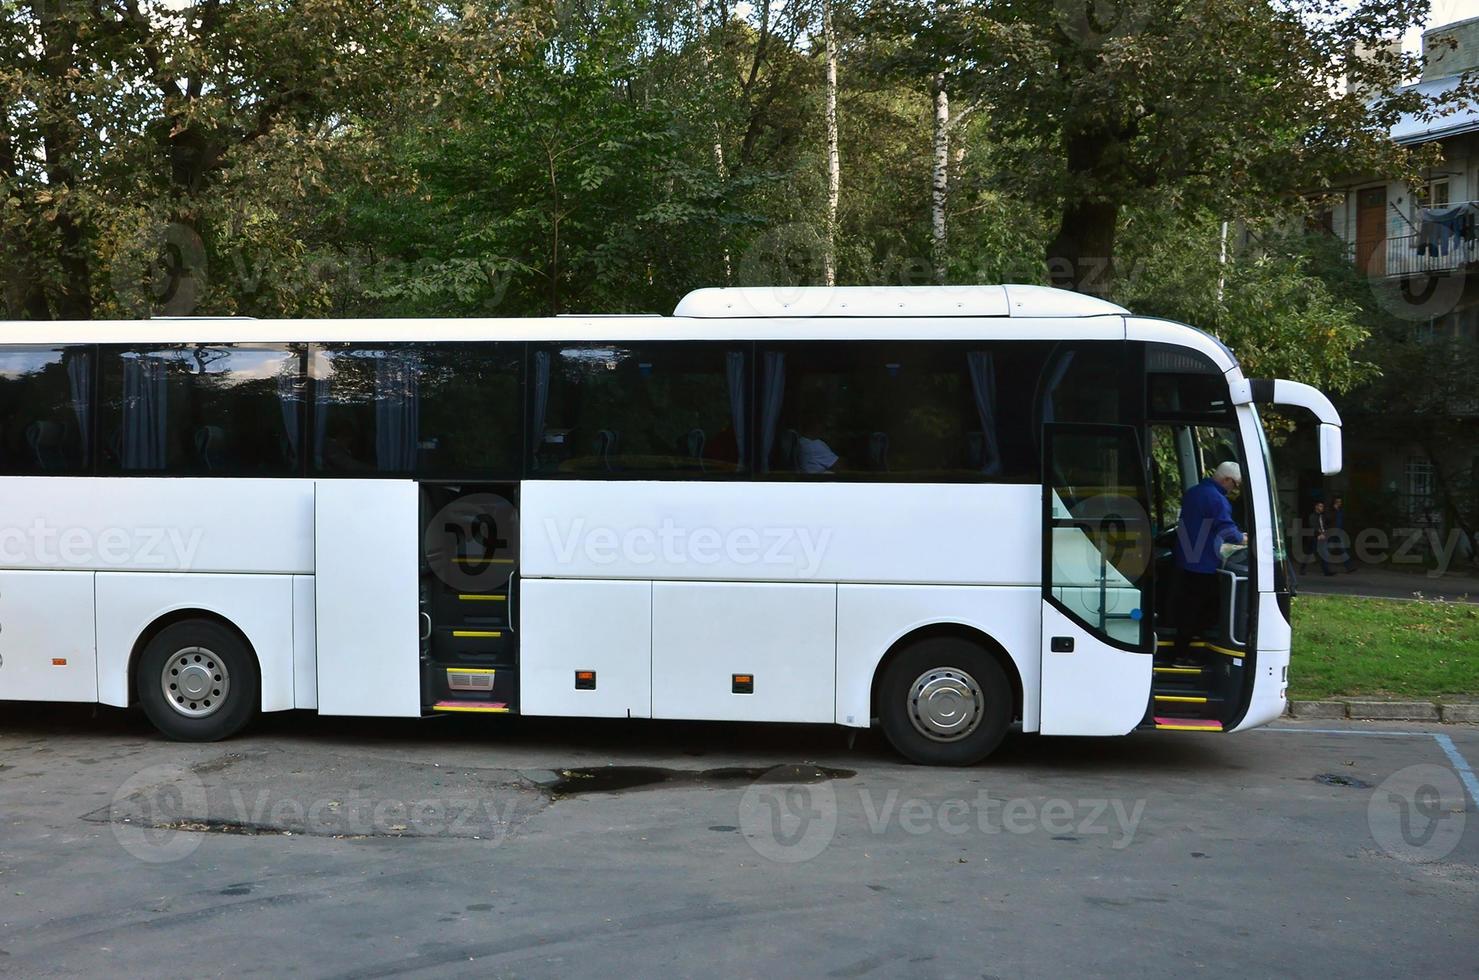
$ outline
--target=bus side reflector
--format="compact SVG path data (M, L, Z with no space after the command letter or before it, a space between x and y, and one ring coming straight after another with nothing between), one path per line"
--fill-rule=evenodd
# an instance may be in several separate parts
M577 670L575 673L575 690L596 690L596 672L592 670Z
M754 682L753 675L749 674L734 674L732 677L732 693L739 694L754 694Z
M53 658L51 662L53 666L66 666L68 662L66 658Z

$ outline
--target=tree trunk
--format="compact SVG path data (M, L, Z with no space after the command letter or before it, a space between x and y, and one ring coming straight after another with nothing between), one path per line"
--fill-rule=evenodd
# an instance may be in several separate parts
M836 285L836 237L838 208L840 195L840 177L837 112L837 74L838 58L831 0L824 0L823 14L826 55L826 102L827 178L827 206L824 251L824 283L828 286Z
M706 22L706 0L695 0L694 4L696 27L699 37L699 46L704 72L704 84L706 88L713 83L713 53L708 41ZM726 168L721 129L717 115L713 121L714 140L712 150L716 174L722 184L726 178ZM732 262L729 246L726 240L722 247L722 260L725 285L731 284L732 279Z
M947 209L950 156L949 98L943 74L934 77L934 152L932 182L932 262L934 278L937 284L944 284L947 276L947 248L948 244Z
M1084 293L1103 296L1108 294L1114 277L1113 255L1120 206L1117 202L1086 199L1085 190L1104 185L1101 169L1106 160L1113 158L1120 145L1120 136L1105 126L1064 133L1066 181L1070 194L1063 204L1058 232L1045 251L1051 285Z
M1058 232L1046 249L1049 282L1054 286L1092 295L1105 296L1110 290L1113 277L1113 254L1119 206L1113 203L1081 200L1064 202Z

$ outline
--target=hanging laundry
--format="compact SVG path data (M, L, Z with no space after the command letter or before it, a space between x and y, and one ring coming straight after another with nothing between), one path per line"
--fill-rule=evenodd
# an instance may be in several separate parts
M1426 208L1421 210L1417 248L1418 254L1430 256L1447 256L1452 251L1462 251L1464 243L1474 240L1474 206L1467 203L1445 208Z

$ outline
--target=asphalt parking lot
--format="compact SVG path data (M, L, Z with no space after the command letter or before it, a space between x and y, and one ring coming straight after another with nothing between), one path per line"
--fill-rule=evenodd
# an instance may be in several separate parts
M461 719L418 722L272 717L232 742L195 746L162 742L131 712L0 704L0 974L183 976L288 973L319 977L633 975L835 976L1208 975L1475 975L1479 968L1479 803L1479 728L1293 724L1232 737L1154 733L1107 741L1013 736L988 764L962 771L905 766L875 737L822 728Z

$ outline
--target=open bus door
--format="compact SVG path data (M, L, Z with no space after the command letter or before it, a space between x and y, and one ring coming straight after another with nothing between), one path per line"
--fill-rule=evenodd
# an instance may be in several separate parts
M1040 731L1045 734L1096 735L1124 734L1134 729L1145 715L1151 689L1154 643L1151 619L1151 531L1149 515L1149 477L1144 453L1134 428L1116 425L1045 423L1043 449L1043 544Z

